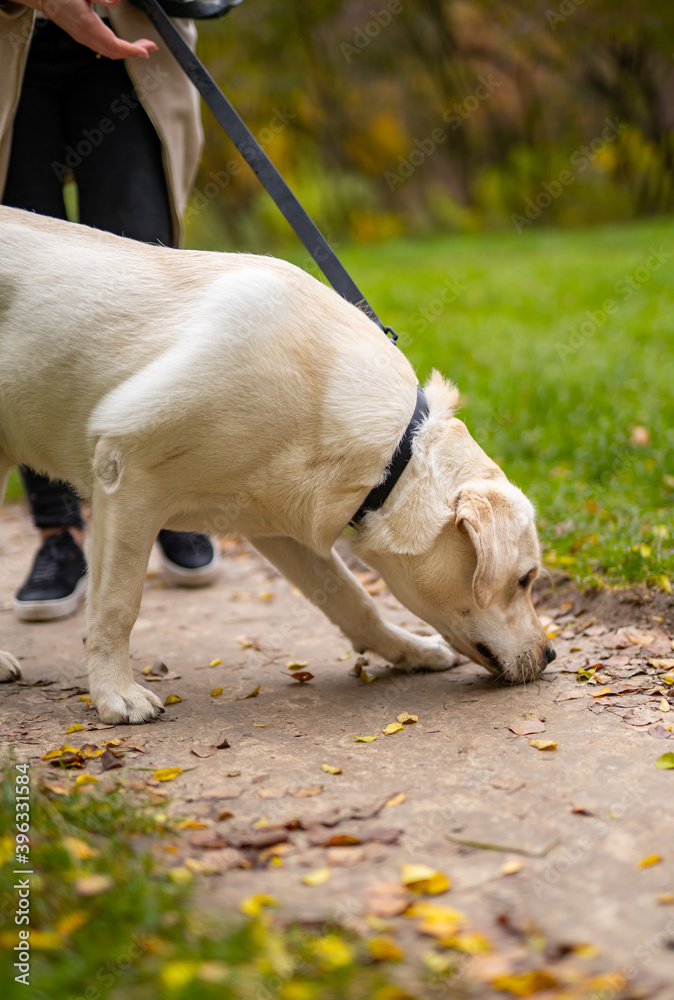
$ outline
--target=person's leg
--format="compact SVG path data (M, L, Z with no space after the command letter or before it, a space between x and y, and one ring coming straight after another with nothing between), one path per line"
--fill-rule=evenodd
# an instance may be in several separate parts
M86 49L77 64L71 67L65 104L65 129L68 145L78 152L78 161L74 168L79 194L80 222L143 242L172 246L172 220L160 140L150 119L137 97L123 63L97 58ZM206 535L163 530L158 537L164 573L175 583L186 586L203 586L211 583L217 574L219 550Z
M7 205L62 219L66 218L63 194L63 175L62 68L69 37L51 22L38 22L28 57L22 90L13 129L11 152L3 201ZM14 604L17 616L27 620L61 617L77 609L84 594L86 565L81 551L83 523L78 498L66 484L53 482L25 467L20 467L21 475L35 525L41 530L43 544L36 557L28 577L17 593Z

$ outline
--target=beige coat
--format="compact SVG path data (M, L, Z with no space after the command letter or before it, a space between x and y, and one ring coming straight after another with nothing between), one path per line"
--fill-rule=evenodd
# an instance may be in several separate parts
M127 72L146 111L154 124L162 144L164 164L172 208L174 240L177 246L181 235L182 216L200 159L203 140L197 92L165 47L158 34L145 15L126 0L121 0L118 6L107 8L106 13L117 34L125 40L134 41L144 37L155 41L160 48L147 59L132 58L125 61ZM11 2L0 9L0 194L5 185L11 146L12 131L36 14L33 9ZM196 42L196 30L192 21L176 20L176 27L193 48Z

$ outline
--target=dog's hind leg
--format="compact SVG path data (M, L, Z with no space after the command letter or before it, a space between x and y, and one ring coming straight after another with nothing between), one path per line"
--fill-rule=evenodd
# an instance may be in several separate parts
M10 682L16 680L21 677L21 669L19 664L15 657L10 653L6 651L0 650L0 683ZM10 469L3 464L0 458L0 505L2 504L5 495Z
M334 551L326 559L295 540L285 537L262 537L249 539L259 552L273 564L338 626L358 652L373 651L390 662L409 667L423 667L435 671L448 669L458 664L458 658L440 636L420 637L384 620L375 602Z
M91 698L103 722L116 724L125 723L142 723L153 719L164 711L161 700L157 696L134 681L129 660L129 636L137 617L151 548L161 522L160 506L155 497L149 497L124 485L109 492L99 480L94 486L93 505L93 541L88 598L86 644Z

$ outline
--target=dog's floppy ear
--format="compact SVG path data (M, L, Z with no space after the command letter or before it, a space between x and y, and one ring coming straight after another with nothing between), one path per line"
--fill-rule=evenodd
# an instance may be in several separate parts
M474 599L480 609L487 608L506 581L516 551L508 529L508 519L500 516L507 502L499 493L467 487L461 489L454 500L455 526L469 537L476 551L477 563L472 582Z

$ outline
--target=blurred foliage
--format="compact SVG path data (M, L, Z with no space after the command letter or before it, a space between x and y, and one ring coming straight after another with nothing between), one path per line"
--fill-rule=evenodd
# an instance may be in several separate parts
M645 0L637 6L622 0L519 0L326 0L320 5L303 0L282 6L266 0L247 0L224 19L200 23L199 55L329 239L369 242L400 235L497 227L528 226L532 215L545 223L570 225L621 220L674 208L674 7L663 0ZM288 227L206 108L206 149L188 216L188 243L202 247L266 249L287 239ZM572 180L558 181L565 170Z

